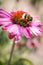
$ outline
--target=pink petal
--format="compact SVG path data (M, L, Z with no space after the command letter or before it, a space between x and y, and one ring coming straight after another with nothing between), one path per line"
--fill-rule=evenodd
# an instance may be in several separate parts
M11 18L0 18L0 25L4 25L4 26L12 23L10 19Z
M30 38L31 34L29 29L25 28L23 30L23 34L27 37L25 38Z
M40 28L38 27L41 32L43 32L43 28L41 26Z
M9 17L5 15L0 13L0 18L6 18Z
M42 25L40 21L39 19L38 21L38 19L34 17L32 23L29 25L34 26L41 26Z
M11 25L7 27L5 27L6 29L9 33L9 37L11 40L14 36L16 39L16 40L20 39L22 35L20 31L20 27L18 25L14 24L15 25ZM12 34L12 35L11 36L11 34Z
M3 28L7 28L5 29L10 33L12 33L16 35L21 35L20 31L18 30L20 30L18 25L14 24L11 25L3 27Z
M32 32L37 36L41 36L41 33L38 27L32 26L34 27L29 27L31 31Z
M3 9L0 9L0 13L1 13L7 16L7 17L11 17L11 14Z

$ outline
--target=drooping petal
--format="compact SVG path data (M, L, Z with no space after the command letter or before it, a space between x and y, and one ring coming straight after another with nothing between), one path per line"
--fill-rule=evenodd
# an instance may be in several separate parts
M3 9L0 9L0 13L1 13L7 16L7 17L11 17L11 13L10 13Z
M9 17L5 15L0 13L0 18L6 18Z
M41 33L38 27L32 26L34 27L30 27L31 32L33 32L33 34L37 35L35 36L40 36L41 34Z
M43 28L40 28L40 31L43 32Z
M4 26L12 23L10 19L11 18L0 18L0 25L4 25Z
M23 29L23 34L27 37L25 38L30 38L31 36L30 30L26 28Z
M33 17L33 20L30 25L33 26L42 26L42 22L41 24L40 20L36 19L38 18Z
M6 28L6 30L10 33L12 33L16 35L21 35L20 31L19 30L19 26L15 24L13 24L11 25L2 27L4 28L2 29Z

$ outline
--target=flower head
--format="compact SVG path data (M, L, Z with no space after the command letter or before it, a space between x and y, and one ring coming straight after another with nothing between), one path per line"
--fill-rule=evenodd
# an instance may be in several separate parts
M9 32L9 37L11 38L16 37L14 38L19 39L23 36L22 35L26 36L26 38L29 38L33 35L40 36L41 34L42 28L41 27L42 25L40 21L38 20L37 19L37 18L32 16L28 13L23 11L17 11L12 13L8 13L8 12L2 9L0 9L1 14L0 12L1 15L2 13L2 17L0 14L1 19L0 20L0 25L3 25L3 28L1 29L6 30ZM2 18L3 17L5 18Z
M30 49L34 48L38 48L40 44L39 38L41 38L39 37L38 39L37 37L33 37L35 38L29 39L27 40L26 44L27 48L31 48Z

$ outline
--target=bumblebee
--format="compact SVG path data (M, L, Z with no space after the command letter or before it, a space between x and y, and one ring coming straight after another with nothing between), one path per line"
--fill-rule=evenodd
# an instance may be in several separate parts
M19 25L26 27L28 25L30 24L28 23L31 23L33 19L29 14L23 11L16 11L18 12L14 12L12 17L13 23L17 24L21 24Z

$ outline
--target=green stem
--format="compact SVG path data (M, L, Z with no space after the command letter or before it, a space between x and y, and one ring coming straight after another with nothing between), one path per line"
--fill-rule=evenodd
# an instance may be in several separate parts
M8 65L10 65L13 54L15 45L15 39L14 39L11 50L9 60L8 61Z

